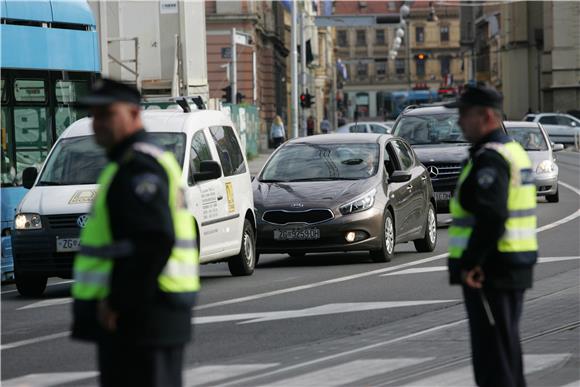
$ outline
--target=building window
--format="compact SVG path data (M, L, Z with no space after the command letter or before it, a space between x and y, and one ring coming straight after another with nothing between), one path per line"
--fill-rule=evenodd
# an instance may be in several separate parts
M357 30L356 33L356 42L357 46L366 46L366 31L364 30Z
M375 63L376 75L380 77L384 77L386 74L386 68L387 62L385 61L376 61Z
M449 40L449 26L447 25L443 25L445 26L441 26L440 31L440 38L441 42L448 42Z
M400 58L396 58L395 61L395 66L396 74L404 74L405 72L405 63L404 59Z
M415 39L417 43L424 43L425 39L424 32L424 27L416 27L415 30Z
M440 56L441 71L441 75L444 76L450 73L450 69L451 57L449 56L442 56L441 58Z
M417 59L416 62L416 75L419 76L424 76L425 74L425 60Z
M364 78L367 77L368 73L368 64L364 63L358 63L357 68L357 73L358 77Z
M377 29L379 30L376 30L376 34L375 43L378 45L384 45L385 43L385 30L381 29Z
M342 47L346 47L348 45L347 36L347 31L345 30L339 30L337 33L337 37L338 45Z

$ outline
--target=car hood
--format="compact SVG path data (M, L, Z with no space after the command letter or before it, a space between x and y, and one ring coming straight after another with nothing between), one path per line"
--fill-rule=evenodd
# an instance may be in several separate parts
M52 215L67 214L88 213L94 199L98 186L96 185L84 185L80 186L35 186L28 192L19 205L18 212L33 213L38 213L42 215Z
M421 162L425 164L434 163L455 163L459 164L468 158L470 145L468 144L435 144L433 145L414 145L413 149Z
M549 151L527 151L527 154L531 161L533 166L534 172L539 164L543 161L548 160L553 160L551 156Z
M273 208L291 210L297 210L317 207L332 208L341 205L371 189L375 185L376 179L371 178L366 180L340 181L302 182L282 183L264 183L257 181L254 182L254 195L255 205L266 209Z

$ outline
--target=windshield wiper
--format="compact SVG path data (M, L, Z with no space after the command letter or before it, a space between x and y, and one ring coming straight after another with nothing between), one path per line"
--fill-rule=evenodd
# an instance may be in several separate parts
M270 179L265 179L263 180L259 180L259 182L264 183L274 183L283 182L287 182L287 180Z
M38 184L38 186L58 186L65 185L64 183L56 182L44 181L40 181Z
M314 178L305 178L289 180L288 182L296 182L315 181L328 181L349 180L359 180L362 178L356 178L336 177L318 177Z

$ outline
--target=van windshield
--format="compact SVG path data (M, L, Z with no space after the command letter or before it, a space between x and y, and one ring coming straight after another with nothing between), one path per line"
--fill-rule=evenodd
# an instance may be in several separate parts
M55 144L55 148L47 161L38 185L41 186L96 184L98 178L108 161L105 151L95 143L93 136L83 136L62 139ZM150 133L149 135L162 149L174 153L179 165L183 165L186 137L183 133Z

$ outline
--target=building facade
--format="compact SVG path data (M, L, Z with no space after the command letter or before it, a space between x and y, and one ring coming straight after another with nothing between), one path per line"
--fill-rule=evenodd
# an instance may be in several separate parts
M453 6L434 5L435 19L428 2L414 2L411 6L407 27L397 56L393 61L388 58L399 24L379 24L341 28L337 27L335 40L337 57L348 69L348 79L343 84L344 104L348 117L352 118L356 110L364 119L383 118L391 115L387 103L388 93L419 88L436 90L443 85L454 87L464 82L463 59L461 55L459 21L459 7ZM341 1L335 3L334 15L377 15L398 14L402 1L375 2Z

